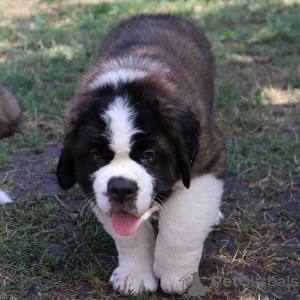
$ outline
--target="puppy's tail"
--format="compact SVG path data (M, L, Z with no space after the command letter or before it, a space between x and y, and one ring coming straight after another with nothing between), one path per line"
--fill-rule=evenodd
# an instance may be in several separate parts
M0 204L12 203L13 202L11 198L6 194L8 193L6 193L2 190L0 188Z
M18 100L13 96L11 92L7 89L0 83L0 139L4 137L8 136L12 133L14 128L16 128L20 120L21 114L21 109Z

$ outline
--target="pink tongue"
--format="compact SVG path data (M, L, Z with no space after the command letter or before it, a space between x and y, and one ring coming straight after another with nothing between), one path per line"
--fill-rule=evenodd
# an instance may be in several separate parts
M126 236L132 235L137 229L140 223L141 217L137 217L132 214L129 213L121 210L121 211L114 212L112 216L112 225L114 229L119 235Z

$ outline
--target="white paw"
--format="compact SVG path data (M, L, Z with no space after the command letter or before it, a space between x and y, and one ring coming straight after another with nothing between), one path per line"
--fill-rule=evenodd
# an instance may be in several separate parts
M156 291L158 282L157 278L154 275L152 271L147 271L143 272L143 271L132 270L121 267L117 267L110 278L110 282L113 286L113 290L120 290L126 294L130 292L135 295L141 292L149 292Z
M191 286L193 278L192 279L191 272L185 276L180 278L180 275L183 275L181 274L175 274L171 276L163 276L161 279L161 287L165 293L174 294L181 294L187 290L187 288Z
M162 266L164 265L159 266L159 264L155 262L154 267L154 272L156 276L157 277L161 279L160 283L161 287L165 293L174 294L181 294L190 286L191 286L193 278L191 274L193 273L193 270L188 270L184 268L166 268Z

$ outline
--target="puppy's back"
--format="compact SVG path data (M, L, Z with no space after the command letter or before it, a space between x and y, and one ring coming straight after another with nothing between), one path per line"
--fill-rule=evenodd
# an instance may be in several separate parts
M172 80L186 90L187 93L192 92L197 99L201 98L211 111L213 100L214 59L210 49L211 45L202 31L188 20L173 15L161 14L157 15L140 15L132 18L122 23L105 38L99 50L96 65L103 65L107 60L118 58L122 60L132 56L139 57L150 57L159 63L164 64L170 70L173 75Z

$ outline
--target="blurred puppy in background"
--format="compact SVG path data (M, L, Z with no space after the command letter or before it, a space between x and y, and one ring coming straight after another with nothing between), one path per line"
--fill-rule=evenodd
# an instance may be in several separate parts
M2 138L8 136L12 133L14 128L16 128L20 119L21 113L21 109L18 100L13 96L11 92L7 89L0 83L0 138Z
M9 136L17 126L20 120L21 114L21 109L18 100L12 95L13 94L0 83L0 139ZM0 189L0 204L9 203L13 201L10 198L5 192Z

